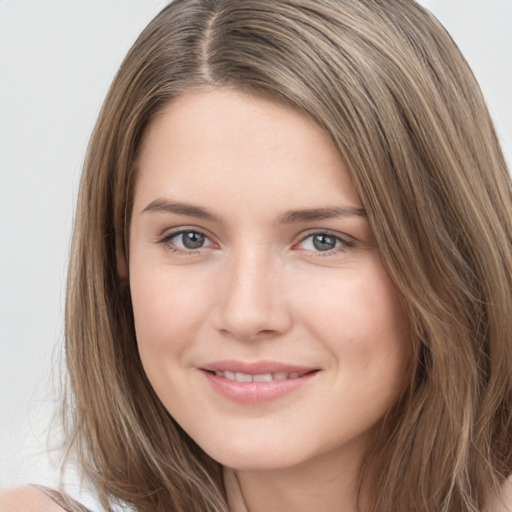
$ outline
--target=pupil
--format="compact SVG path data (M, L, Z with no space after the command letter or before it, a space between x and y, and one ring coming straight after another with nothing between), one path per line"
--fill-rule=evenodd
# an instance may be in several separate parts
M327 251L333 249L336 245L336 241L335 237L328 235L322 234L313 236L313 244L315 248L319 251Z
M195 232L188 232L183 234L183 244L186 248L191 249L196 249L202 247L204 243L205 237L203 234Z

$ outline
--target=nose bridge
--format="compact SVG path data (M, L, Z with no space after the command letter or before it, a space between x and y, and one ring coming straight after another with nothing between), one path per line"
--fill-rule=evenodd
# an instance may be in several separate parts
M283 285L283 274L280 262L262 247L253 246L238 253L231 259L223 286L223 294L220 314L221 318L220 325L221 330L237 338L250 340L260 337L275 336L283 332L290 326L290 316L284 295L280 291Z

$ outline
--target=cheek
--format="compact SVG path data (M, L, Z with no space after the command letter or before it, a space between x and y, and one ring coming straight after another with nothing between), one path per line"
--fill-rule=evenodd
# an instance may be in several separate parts
M133 272L130 284L136 334L140 352L142 356L150 355L157 358L164 353L180 351L182 347L186 345L194 333L199 330L205 318L205 312L208 308L209 293L207 288L203 282L192 276L188 276L186 272L178 273L169 272L168 268L163 267L159 270L155 268L149 272Z
M409 323L395 288L384 271L379 269L361 276L352 282L350 287L346 282L346 294L339 300L337 308L330 300L325 305L329 312L328 332L325 339L330 349L335 355L337 371L333 386L341 400L346 404L345 410L352 411L355 426L375 424L391 408L405 388L409 365L412 357Z
M172 272L166 264L146 270L133 266L130 283L137 344L144 371L153 388L166 408L174 414L179 412L184 405L183 397L187 390L188 363L187 352L195 344L206 317L206 312L209 308L209 295L211 291L200 281L184 272Z
M304 295L301 308L304 324L313 337L322 341L323 345L331 352L332 359L337 368L335 385L342 389L352 389L355 385L354 397L382 397L384 402L392 401L403 387L408 367L412 354L409 323L400 301L397 291L379 262L370 261L369 265L357 272L340 272L336 277L325 282L320 293L315 293L313 297Z
M302 315L310 320L309 324L313 329L317 328L332 339L357 340L367 339L368 343L374 342L379 343L384 338L389 340L394 338L401 339L408 334L408 321L394 286L383 269L375 265L369 265L362 270L354 271L348 270L326 280L316 293L312 294L297 293L296 297L300 297Z

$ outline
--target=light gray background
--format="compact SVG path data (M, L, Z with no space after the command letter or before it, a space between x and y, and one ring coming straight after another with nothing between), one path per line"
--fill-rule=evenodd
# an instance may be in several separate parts
M161 0L0 0L0 373L0 487L32 481L44 481L51 471L45 457L46 436L45 429L53 410L55 396L51 384L52 369L60 354L65 273L74 205L80 171L89 135L110 82L124 55L140 31L168 1ZM422 4L431 9L450 31L469 61L484 91L499 131L509 164L512 160L512 33L509 29L512 22L512 0L422 0Z

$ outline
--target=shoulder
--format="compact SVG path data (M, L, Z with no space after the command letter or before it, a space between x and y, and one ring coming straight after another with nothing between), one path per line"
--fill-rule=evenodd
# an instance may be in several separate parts
M40 490L35 487L26 485L22 487L0 490L0 512L63 512L63 509L58 505L48 496Z
M510 475L505 482L502 487L502 500L504 504L507 511L508 511L512 510L512 475Z
M502 486L500 496L494 500L490 502L489 506L486 508L486 512L508 512L512 511L512 475L510 475L505 481Z

